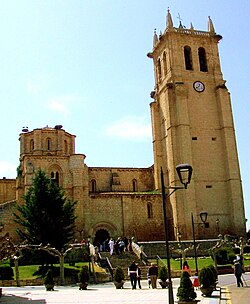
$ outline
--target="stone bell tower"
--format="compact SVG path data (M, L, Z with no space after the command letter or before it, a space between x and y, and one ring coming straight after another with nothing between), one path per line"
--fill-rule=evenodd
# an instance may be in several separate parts
M216 33L212 21L208 17L208 31L195 30L191 23L190 29L184 28L180 22L179 28L174 27L170 12L168 11L165 32L158 36L155 31L153 42L153 50L147 56L153 59L155 78L155 88L151 95L154 100L151 104L151 112L153 135L155 181L156 188L160 189L160 168L163 168L166 185L178 185L178 180L175 170L176 165L183 163L190 163L194 169L191 183L187 190L179 190L170 197L169 211L167 216L173 239L179 231L185 239L192 238L191 219L191 212L194 216L196 234L197 238L215 237L219 234L245 235L246 229L243 196L230 97L221 69L218 48L218 44L222 37ZM206 228L199 218L200 212L208 212Z

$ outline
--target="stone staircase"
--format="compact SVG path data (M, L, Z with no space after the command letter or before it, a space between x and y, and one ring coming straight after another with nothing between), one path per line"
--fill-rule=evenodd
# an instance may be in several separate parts
M130 252L123 252L125 253L119 255L115 255L115 254L111 256L108 252L101 252L100 255L100 260L99 262L102 267L109 271L112 275L115 268L119 266L123 269L125 275L125 279L127 280L129 279L128 274L128 268L130 264L134 261L140 266L141 272L141 279L147 279L147 275L148 267L150 266L145 265L134 253Z

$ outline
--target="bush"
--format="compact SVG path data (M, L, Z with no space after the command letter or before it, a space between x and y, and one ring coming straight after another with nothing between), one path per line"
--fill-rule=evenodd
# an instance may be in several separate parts
M79 282L82 283L87 283L89 280L89 271L87 266L83 266L80 271L78 275Z
M114 275L114 281L119 283L123 281L125 277L123 270L121 267L117 267L115 270Z
M194 288L190 279L189 274L188 272L184 271L181 276L180 285L178 288L177 297L178 297L180 301L190 301L194 300L197 296L196 291L195 293Z
M216 260L218 265L223 265L232 263L235 258L235 254L233 249L228 247L222 247L220 248L219 248L214 251ZM212 258L214 259L214 257L212 254Z
M54 283L53 274L51 269L49 269L46 274L44 280L44 284L47 285L54 285Z
M218 275L217 277L217 272L214 266L212 265L208 265L210 266L204 267L202 268L199 273L198 277L200 285L205 288L215 285L217 281Z
M248 245L246 245L243 250L245 254L246 253L250 253L250 246Z
M158 278L162 281L165 282L168 278L168 272L166 266L162 266L164 267L160 267L159 272Z
M8 265L1 265L0 268L0 279L3 280L12 280L14 277L14 273L12 268Z

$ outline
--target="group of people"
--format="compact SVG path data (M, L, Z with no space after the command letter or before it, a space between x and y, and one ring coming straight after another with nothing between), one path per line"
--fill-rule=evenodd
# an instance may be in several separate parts
M137 283L138 285L138 286L141 290L141 270L138 264L137 264L134 260L128 268L128 273L130 280L132 289L136 289ZM151 285L153 289L157 288L158 266L157 268L157 265L152 263L148 270L147 277L148 275L148 280L149 288Z
M141 270L138 264L137 265L135 261L134 260L128 268L128 273L130 280L132 289L136 289L137 283L140 290L141 288ZM236 258L234 261L234 272L236 279L237 287L243 286L242 275L244 272L243 262L243 258L239 255L238 254ZM150 288L151 285L153 289L157 288L158 268L157 264L151 263L151 266L149 267L147 275L148 279L148 284ZM187 261L184 261L182 268L182 271L184 271L188 272L191 279L193 279L193 287L197 289L199 288L199 284L198 275L197 271L192 277L191 273L191 270L189 266Z
M243 262L243 258L241 255L237 255L235 260L234 261L234 275L235 273L237 287L243 287L244 285L243 286L242 276L245 271L244 270ZM184 261L183 266L183 271L187 271L189 274L192 279L193 277L193 285L196 289L197 288L199 287L198 274L199 273L195 273L195 275L191 277L191 270L187 262L188 261Z
M114 253L118 255L122 254L126 251L132 251L132 246L131 248L132 242L133 241L129 238L125 237L120 237L116 240L112 238L108 239L107 239L101 244L97 244L98 250L101 252L110 252L110 255L113 255Z

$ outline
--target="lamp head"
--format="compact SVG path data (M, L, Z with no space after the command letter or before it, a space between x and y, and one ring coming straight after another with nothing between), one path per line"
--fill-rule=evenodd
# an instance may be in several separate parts
M206 212L200 212L200 218L203 223L205 223L206 222L208 213Z
M184 186L186 190L187 189L187 185L190 183L193 169L192 170L192 166L188 164L180 164L176 166L176 170L180 181Z

